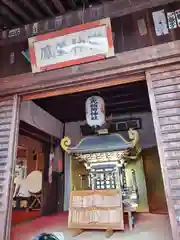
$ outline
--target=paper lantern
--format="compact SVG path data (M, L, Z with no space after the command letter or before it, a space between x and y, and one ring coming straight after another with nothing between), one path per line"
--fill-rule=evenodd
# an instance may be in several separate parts
M101 127L104 123L105 125L105 104L103 98L102 98L98 96L92 96L86 100L86 120L88 125L92 127L97 127L97 126Z

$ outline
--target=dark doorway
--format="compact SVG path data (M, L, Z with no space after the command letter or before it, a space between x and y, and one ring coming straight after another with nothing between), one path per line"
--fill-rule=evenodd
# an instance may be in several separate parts
M47 215L54 214L59 212L63 212L64 198L64 173L52 172L52 181L50 184L49 181L48 175L49 169L49 160L50 148L50 144L46 143L45 145L44 143L45 163L43 175L43 200L42 210L41 211L42 215Z
M155 214L162 213L166 213L168 212L164 189L163 181L162 176L160 163L158 151L157 147L151 147L153 148L144 149L143 152L143 157L145 174L147 190L148 199L149 207L149 211L152 213L157 213Z

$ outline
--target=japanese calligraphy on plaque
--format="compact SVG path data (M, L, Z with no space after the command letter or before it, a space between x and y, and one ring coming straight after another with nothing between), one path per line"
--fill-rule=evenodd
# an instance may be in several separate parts
M91 120L98 120L98 113L97 109L98 107L98 103L96 98L91 98L90 100L91 114Z
M64 30L60 30L55 32L33 37L29 39L29 45L31 54L32 72L38 72L45 71L79 64L92 61L114 56L114 50L112 37L112 33L111 28L110 19L104 19L99 21L81 25L77 27L68 28ZM34 34L39 26L34 25Z
M86 120L89 126L94 127L98 126L102 126L105 122L105 106L104 101L101 97L97 96L93 96L89 98L88 98L86 102Z

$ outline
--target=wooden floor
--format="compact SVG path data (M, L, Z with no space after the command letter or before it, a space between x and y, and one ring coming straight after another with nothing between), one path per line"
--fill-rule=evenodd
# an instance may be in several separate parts
M105 238L104 231L87 231L83 233L75 238L72 238L72 234L67 227L67 221L68 217L67 213L63 213L57 215L45 217L41 217L31 222L26 223L18 226L12 227L11 236L11 240L32 240L34 236L35 236L39 233L46 232L63 232L66 240L72 240L70 239L79 240L90 240L88 239L97 240L104 240ZM124 232L115 232L110 239L115 240L147 240L172 240L171 233L168 216L167 215L143 214L138 214L136 221L136 225L133 231L129 232L127 225Z

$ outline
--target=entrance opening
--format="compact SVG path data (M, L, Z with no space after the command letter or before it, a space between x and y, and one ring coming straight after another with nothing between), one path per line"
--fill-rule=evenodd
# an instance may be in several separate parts
M12 219L12 225L16 225L28 220L33 219L40 216L40 209L39 196L37 194L36 203L34 202L35 200L33 196L33 186L36 192L39 194L41 190L39 185L42 181L42 177L40 173L44 167L44 155L42 149L42 143L30 137L28 137L20 133L19 138L18 144L16 164L14 182L13 204ZM31 205L34 205L33 208L34 211L31 211ZM37 184L31 185L34 180Z
M84 172L84 165L80 163L74 158L62 150L60 146L60 141L64 136L68 136L71 140L72 146L76 146L82 138L89 136L97 136L92 128L88 126L86 122L85 103L88 97L95 95L101 96L105 100L106 120L106 124L109 134L119 133L124 139L128 139L128 130L133 129L137 130L140 136L141 156L133 162L130 162L126 172L127 184L131 184L132 180L129 175L132 170L135 172L135 181L137 185L137 196L138 194L137 206L134 212L134 234L140 233L148 239L171 239L171 234L162 176L161 169L156 140L146 81L138 82L103 88L89 91L51 97L22 102L20 120L19 144L17 158L17 168L25 169L25 178L34 171L42 172L42 187L33 193L29 191L27 185L25 188L30 195L27 196L28 201L35 199L35 195L40 194L40 204L37 205L38 211L31 207L31 211L27 211L29 207L22 204L24 210L14 210L12 216L12 239L16 240L20 228L22 233L22 240L29 230L29 236L33 237L38 233L46 231L59 231L61 225L63 230L67 228L70 193L72 189L81 190L89 188L88 182L82 180ZM33 218L40 217L35 221L29 218L30 222L22 225L22 221L18 222L18 229L14 226L17 215L20 216L20 211L32 214ZM116 188L115 179L109 183L105 174L100 183L96 182L96 188L102 189L111 188ZM123 240L123 234L130 237L129 229L125 227L125 232L120 233ZM17 195L13 202L13 209L14 209L14 204L21 200ZM124 213L125 225L127 221L126 213ZM48 216L48 222L46 218L42 216ZM36 224L40 224L37 230Z

